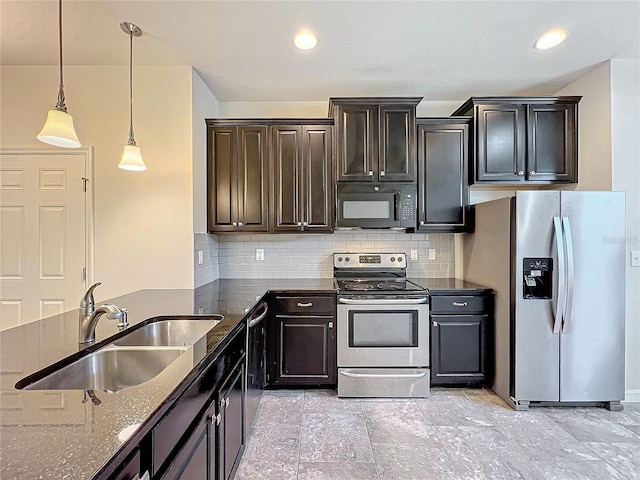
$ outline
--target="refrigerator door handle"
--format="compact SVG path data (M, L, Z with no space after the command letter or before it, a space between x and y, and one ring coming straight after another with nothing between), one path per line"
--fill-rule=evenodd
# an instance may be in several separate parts
M553 219L557 252L558 258L558 265L556 265L558 286L558 294L554 316L553 331L554 334L560 333L560 329L563 319L563 313L566 308L566 297L567 293L566 288L566 274L565 259L564 236L560 217L555 216Z
M565 310L563 314L562 333L568 333L571 316L573 299L574 283L574 255L573 242L570 222L568 217L562 217L562 222L567 254L567 294L566 292Z

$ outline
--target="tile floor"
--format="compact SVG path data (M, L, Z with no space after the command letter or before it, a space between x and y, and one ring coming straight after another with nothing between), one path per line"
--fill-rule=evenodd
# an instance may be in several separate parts
M312 480L499 479L640 479L640 403L626 404L623 412L612 412L599 408L533 408L525 412L515 412L490 391L466 389L432 390L430 398L401 400L381 399L339 399L332 390L293 390L265 392L256 418L254 430L236 475L236 480Z

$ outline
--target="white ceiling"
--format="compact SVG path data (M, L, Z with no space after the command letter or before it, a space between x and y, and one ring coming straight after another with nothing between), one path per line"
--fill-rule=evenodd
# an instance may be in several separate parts
M628 1L334 1L157 1L64 0L64 65L128 65L128 39L119 27L120 21L131 21L143 29L143 36L134 40L134 65L192 65L220 101L323 101L332 96L424 96L426 100L461 100L473 95L551 94L609 58L640 58L640 0ZM0 0L0 59L2 65L57 65L57 0ZM570 32L567 41L553 50L537 51L531 47L541 32L560 26ZM314 31L320 40L317 48L307 52L298 51L292 44L293 35L304 26Z

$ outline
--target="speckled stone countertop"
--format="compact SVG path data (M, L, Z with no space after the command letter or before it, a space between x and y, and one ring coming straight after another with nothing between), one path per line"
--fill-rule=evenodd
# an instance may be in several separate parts
M453 278L407 278L411 281L428 289L430 294L442 294L451 293L452 290L462 290L461 294L468 293L490 293L492 289L470 282L461 279Z
M145 422L186 387L203 358L218 355L227 334L235 328L249 309L269 291L288 290L307 292L334 290L332 278L319 279L218 280L194 290L143 290L97 303L112 303L128 309L128 318L131 326L157 316L223 314L226 318L208 333L205 342L199 342L150 381L112 393L96 391L97 404L79 390L55 391L16 390L14 386L18 380L68 356L78 352L78 309L0 332L0 479L39 479L92 478L123 446L117 435L125 427ZM96 329L96 345L118 333L116 322L101 318Z

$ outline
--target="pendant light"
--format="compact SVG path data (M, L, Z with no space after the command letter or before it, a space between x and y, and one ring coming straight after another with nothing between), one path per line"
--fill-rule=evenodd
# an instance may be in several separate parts
M129 85L130 89L130 123L128 143L125 145L122 157L118 166L121 169L133 171L143 171L147 168L142 158L140 149L136 144L134 136L133 121L132 94L132 53L133 37L140 37L142 33L141 29L137 26L129 22L122 22L120 25L121 29L130 37Z
M73 117L67 112L67 108L65 104L65 98L63 82L63 55L62 32L62 0L59 0L58 19L59 41L59 86L57 102L53 110L49 110L45 124L41 131L37 136L38 140L51 145L68 148L79 148L81 144L76 134L73 123Z

